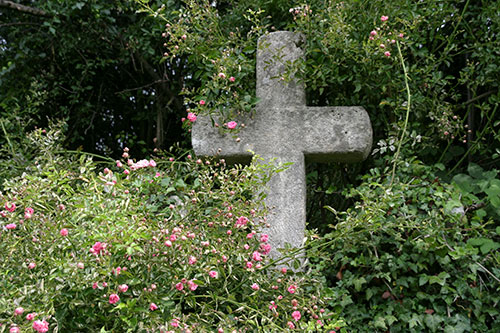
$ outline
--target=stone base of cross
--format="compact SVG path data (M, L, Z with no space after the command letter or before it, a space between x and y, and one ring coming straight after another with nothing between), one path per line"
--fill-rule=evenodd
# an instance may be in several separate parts
M269 161L274 159L279 163L293 162L288 169L273 176L269 182L265 204L272 211L267 219L270 226L269 230L261 231L269 233L269 241L272 247L271 256L275 258L279 257L278 248L283 248L286 242L295 247L300 247L304 239L306 216L306 194L305 161L324 162L356 162L365 159L371 150L372 142L372 130L368 113L361 107L307 107L305 101L305 90L302 84L294 80L287 82L280 79L285 70L285 64L303 57L303 52L299 46L303 41L301 35L292 32L278 31L261 37L258 42L257 63L257 96L260 100L253 118L242 121L247 125L238 133L239 140L235 140L232 135L222 135L213 126L209 117L199 117L192 128L192 142L195 153L200 156L219 156L235 162L251 160L252 151Z

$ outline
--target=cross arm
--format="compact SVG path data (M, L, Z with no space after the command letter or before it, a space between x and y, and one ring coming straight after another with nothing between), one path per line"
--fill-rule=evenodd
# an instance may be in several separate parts
M249 150L254 151L253 147L249 144L250 140L245 140L246 136L244 131L237 136L230 134L221 134L217 128L213 126L212 121L209 116L200 116L199 115L192 128L192 144L195 153L200 156L216 156L224 158L230 163L246 163L250 161L252 157L252 153ZM236 141L239 136L240 140Z
M372 128L368 114L364 108L357 106L352 107L307 107L304 113L303 124L302 149L308 161L319 162L345 162L350 163L364 160L370 153L372 145Z

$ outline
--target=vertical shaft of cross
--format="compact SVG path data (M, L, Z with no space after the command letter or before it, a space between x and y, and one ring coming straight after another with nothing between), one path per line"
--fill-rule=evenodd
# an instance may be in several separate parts
M300 152L283 156L274 156L270 154L263 156L265 160L269 161L275 159L275 163L285 163L292 162L288 169L279 173L274 175L269 182L268 187L273 191L268 191L265 201L266 206L270 211L268 217L269 229L262 231L268 233L273 245L271 252L271 257L275 258L282 257L277 249L285 247L285 243L289 243L293 247L301 247L304 238L306 215L306 193L305 170L305 160L304 155Z
M289 105L297 106L304 105L306 100L304 85L296 80L292 76L291 80L285 80L284 76L287 66L303 57L303 51L300 46L304 38L301 34L282 31L262 36L258 41L257 62L257 81L256 90L257 96L260 100L259 105L260 109L272 107L285 107Z

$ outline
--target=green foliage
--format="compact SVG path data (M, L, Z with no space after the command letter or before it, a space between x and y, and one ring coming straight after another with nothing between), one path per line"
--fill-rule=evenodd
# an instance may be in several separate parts
M35 15L2 7L0 67L0 116L13 121L13 109L27 115L31 126L46 127L49 119L65 119L68 123L68 135L64 146L73 148L82 147L87 151L118 155L123 146L134 147L141 154L152 150L154 136L158 146L169 146L180 139L181 131L180 126L174 126L184 114L184 108L178 94L181 89L182 71L177 64L158 64L161 57L161 25L146 15L136 14L137 6L129 0L101 1L30 1L27 5L42 11L46 15ZM162 141L163 133L169 127L171 137ZM159 7L161 1L151 1L149 5ZM6 140L1 134L0 143Z
M67 155L52 150L58 147L58 130L38 131L29 134L33 146L42 153L30 170L21 176L7 180L0 198L3 209L0 213L0 322L2 331L14 326L28 330L34 323L26 315L34 314L34 320L45 320L53 332L138 332L166 330L201 332L234 329L269 331L285 331L293 325L303 331L314 331L322 325L325 329L343 325L336 314L328 309L319 276L297 272L279 270L267 256L271 248L263 231L265 210L259 196L254 195L280 167L262 164L257 158L251 165L230 167L218 162L195 160L189 155L178 160L167 156L149 160L118 162L113 171L98 165L85 155Z
M419 160L406 160L403 166L398 169L397 182L390 186L390 167L371 169L369 175L364 176L362 184L349 192L348 196L357 200L355 206L345 212L332 211L337 214L338 222L326 237L324 243L331 255L327 261L323 252L313 261L327 277L334 295L331 304L344 315L348 327L354 331L423 331L467 332L471 331L492 332L499 330L500 314L498 310L500 283L500 242L498 210L497 170L483 174L476 164L469 167L470 175L460 175L454 178L454 184L449 184L437 175L442 173L443 166L431 167L423 165Z

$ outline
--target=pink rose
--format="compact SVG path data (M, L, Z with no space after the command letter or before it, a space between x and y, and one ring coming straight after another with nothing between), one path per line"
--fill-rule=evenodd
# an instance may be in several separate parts
M226 75L225 74L221 72L221 73L218 74L219 77L223 79L227 78L226 77Z
M7 224L6 227L8 229L14 229L18 226L14 223L9 223L11 224Z
M293 322L289 321L287 324L287 326L291 329L295 329L295 324L294 326Z
M24 308L20 307L19 307L15 309L14 314L15 316L23 314L24 310Z
M32 216L34 212L34 209L29 207L25 209L25 213L24 215L25 219L30 219Z
M388 51L384 52L384 54L386 57L390 57L391 55L392 54Z
M6 210L10 212L14 212L16 208L16 207L15 203L10 203L6 202L4 206Z
M260 238L260 242L267 242L269 238L270 237L266 234L262 234Z
M235 78L231 76L229 79L230 82L234 82L235 80Z
M48 332L49 328L49 324L45 320L39 321L41 320L36 320L33 324L33 326L32 326L34 330L40 333L43 333Z
M84 269L84 263L80 262L77 263L77 268L80 269Z
M118 302L120 299L118 295L116 294L111 294L109 297L109 302L110 304L114 304Z
M28 265L29 270L30 269L34 269L36 267L36 263L32 262Z
M284 267L281 269L281 273L284 274L288 273L287 272L287 268L285 267Z
M106 243L96 242L92 247L90 250L91 253L95 255L98 255L102 253L105 249L107 245Z
M183 283L180 282L176 284L175 287L176 289L180 291L183 290L184 286L183 287Z
M205 106L205 101L204 100L200 100L199 104L203 106L204 104Z
M258 284L257 283L253 283L251 287L253 290L259 290L260 288Z
M230 129L233 129L237 127L237 123L235 121L231 121L227 123L227 127Z
M129 285L123 284L118 286L118 290L119 292L123 292L123 293L127 291L129 287L127 286Z
M371 36L373 36L377 35L377 32L374 30L373 29L370 33Z
M382 15L380 19L383 23L384 22L388 20L388 16L386 16Z
M290 285L287 290L292 294L294 294L296 292L297 286L293 285Z
M255 261L261 261L262 259L262 258L259 252L255 251L254 251L252 255L252 259Z
M293 317L295 321L297 321L301 319L301 313L299 311L295 311L292 313L292 317Z
M198 285L191 280L187 282L188 285L190 290L193 291L195 291L197 289Z
M191 121L191 122L195 122L197 119L197 118L196 114L195 114L191 112L189 112L187 116L187 119Z
M35 313L30 313L26 315L26 320L30 321L34 319L35 318L37 314Z
M93 289L97 289L98 287L98 283L96 282L94 282L92 286Z
M190 256L188 262L191 266L192 265L195 264L197 260L196 257L192 256Z
M152 167L156 167L157 164L156 163L152 158L149 162L149 166Z
M19 327L15 326L13 327L11 327L9 331L11 333L20 333L20 331Z
M252 262L246 262L246 267L249 269L251 269L253 266Z
M210 277L213 278L217 278L218 274L218 272L214 271L210 271L209 274Z
M69 231L68 233L68 229L64 228L60 230L60 235L64 237L68 235Z
M248 218L247 218L243 216L242 216L238 218L236 223L236 227L241 228L239 227L244 227L248 222Z
M151 303L149 309L152 311L154 311L158 309L158 307L155 303Z

